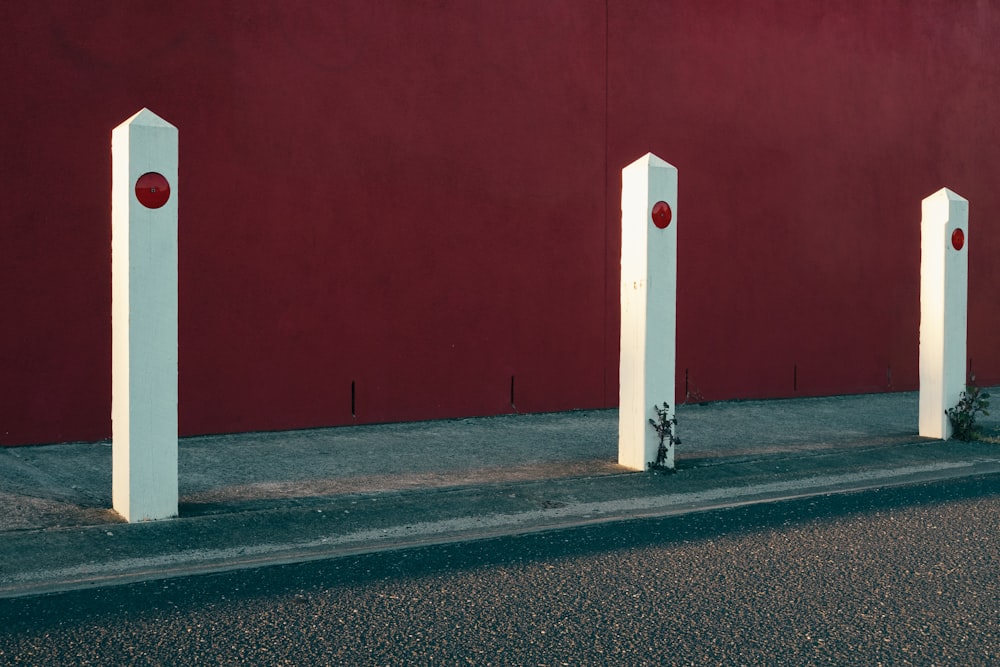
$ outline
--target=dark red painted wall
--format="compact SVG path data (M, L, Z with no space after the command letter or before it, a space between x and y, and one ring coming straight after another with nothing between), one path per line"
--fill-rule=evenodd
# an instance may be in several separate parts
M982 383L1000 381L994 297L1000 287L997 173L1000 132L991 114L1000 101L999 8L933 1L868 3L739 2L525 1L496 3L434 2L283 3L257 2L8 3L0 8L0 80L6 93L0 137L0 305L0 444L100 439L110 436L110 130L144 105L180 128L180 425L185 434L492 414L515 410L536 411L616 405L620 168L650 150L680 168L678 387L709 399L911 389L916 387L920 199L945 185L971 200L970 357Z
M609 25L609 174L648 147L674 163L680 170L678 365L688 369L688 383L709 398L843 393L917 388L920 200L945 185L969 199L973 242L970 247L969 355L980 381L1000 380L997 310L1000 192L997 186L1000 128L994 120L1000 96L1000 8L981 3L917 2L808 3L774 0L748 4L735 0L714 3L678 2L612 2ZM609 199L607 218L612 220L617 208ZM606 363L613 364L615 350L608 348Z

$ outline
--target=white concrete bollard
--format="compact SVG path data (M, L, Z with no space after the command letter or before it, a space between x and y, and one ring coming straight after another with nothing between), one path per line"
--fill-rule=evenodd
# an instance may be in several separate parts
M178 514L178 397L177 293L178 129L144 108L112 131L112 348L113 509L130 522L168 518Z
M953 429L945 412L957 404L966 385L968 246L968 201L946 187L922 200L921 245L921 314L919 340L919 436L946 439L951 437Z
M632 469L643 470L656 459L659 439L647 420L657 418L656 407L668 402L672 418L675 406L676 268L677 224L677 169L650 152L622 170L621 336L620 347L619 464ZM670 446L665 465L674 468L674 451Z

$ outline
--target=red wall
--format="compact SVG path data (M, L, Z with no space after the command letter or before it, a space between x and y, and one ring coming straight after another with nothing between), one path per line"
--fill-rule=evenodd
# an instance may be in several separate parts
M1000 104L999 9L930 0L873 3L727 2L583 1L283 3L243 2L92 2L6 3L0 7L0 79L7 94L0 134L0 380L0 445L99 439L110 436L110 130L144 105L180 128L180 426L188 434L493 414L515 410L531 412L616 405L620 168L649 150L680 169L678 389L708 399L842 393L916 388L920 199L946 185L971 201L969 354L981 384L1000 382L999 317L991 305L1000 286L997 169L1000 132L990 113Z
M650 146L680 169L678 365L688 369L688 382L709 398L845 393L917 388L920 200L945 185L970 200L970 254L969 353L980 382L1000 380L999 319L994 307L1000 276L993 259L1000 252L998 166L1000 131L994 116L1000 97L1000 59L996 58L1000 10L944 1L815 3L773 0L751 3L734 0L713 3L677 2L613 2L610 17L609 173ZM609 245L614 241L614 201L608 201ZM613 364L615 350L608 349L606 363Z

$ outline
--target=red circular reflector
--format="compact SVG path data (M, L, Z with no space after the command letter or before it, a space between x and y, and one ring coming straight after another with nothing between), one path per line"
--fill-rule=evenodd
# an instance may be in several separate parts
M672 219L672 211L668 203L659 200L653 207L651 217L655 226L661 229L665 229L670 223Z
M162 207L167 201L170 195L170 187L165 177L158 173L154 172L148 172L139 177L135 185L135 193L137 198L142 205L148 208L154 209Z
M955 250L961 250L964 246L965 239L964 230L958 228L953 231L951 238L951 242Z

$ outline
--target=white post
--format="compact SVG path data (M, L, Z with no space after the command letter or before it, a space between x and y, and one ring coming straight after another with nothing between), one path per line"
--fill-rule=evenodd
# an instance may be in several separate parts
M922 200L921 245L921 311L919 353L919 436L946 439L951 437L953 429L945 412L956 405L965 386L966 374L968 242L968 201L946 187Z
M648 419L656 419L656 407L668 402L672 418L675 407L676 264L677 225L677 169L650 152L622 170L621 330L620 349L619 464L637 470L645 470L656 458L659 440ZM674 468L674 451L670 446L665 465Z
M177 275L178 129L144 108L112 131L112 348L113 508L129 522L168 518L178 514L177 395Z

